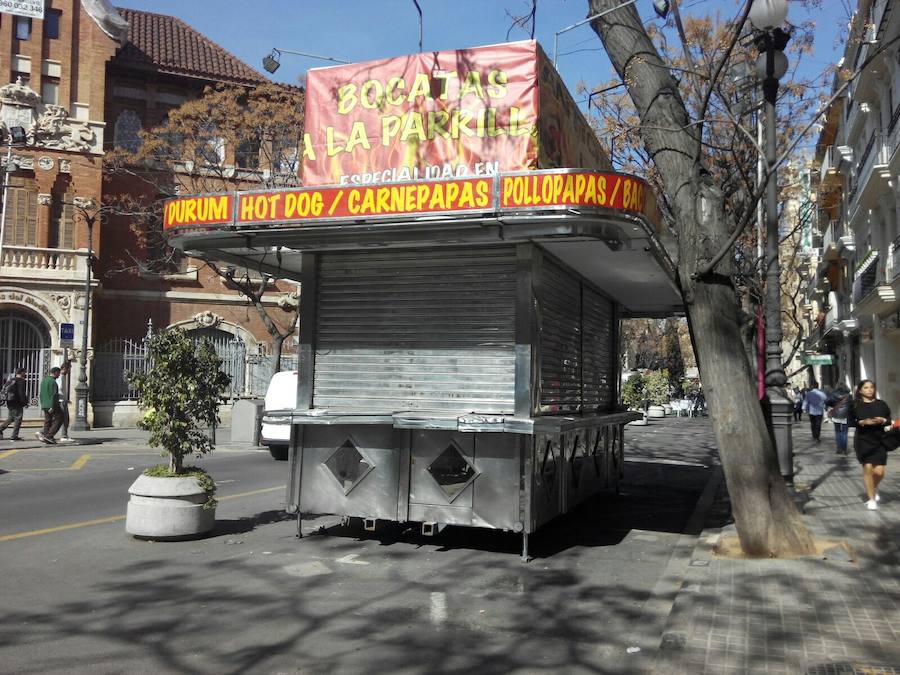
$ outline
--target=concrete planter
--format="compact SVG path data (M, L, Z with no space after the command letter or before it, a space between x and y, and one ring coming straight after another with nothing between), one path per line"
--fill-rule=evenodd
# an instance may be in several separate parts
M202 507L209 497L194 476L165 477L152 477L141 474L129 489L130 497L127 508L126 532L138 537L153 539L178 539L194 537L212 530L215 525L215 510Z
M652 405L649 408L647 413L649 418L663 418L667 415L663 406Z
M665 404L662 406L664 409L666 417L667 416L671 415L673 411L673 407L669 404Z

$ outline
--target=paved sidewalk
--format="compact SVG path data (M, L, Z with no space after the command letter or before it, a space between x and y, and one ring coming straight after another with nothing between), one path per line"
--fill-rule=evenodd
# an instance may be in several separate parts
M814 443L806 419L793 427L797 492L804 498L807 522L816 537L846 541L852 554L794 560L730 559L718 558L713 548L723 533L733 533L733 527L719 528L723 509L729 508L723 481L709 515L718 526L705 529L693 553L663 636L655 673L842 673L900 673L900 491L898 454L890 455L887 476L880 491L883 502L878 512L865 509L861 469L851 450L847 457L836 455L832 427L825 425L821 443Z

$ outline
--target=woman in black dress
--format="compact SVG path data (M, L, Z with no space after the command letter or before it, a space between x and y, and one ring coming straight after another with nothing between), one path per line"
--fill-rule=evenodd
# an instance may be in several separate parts
M863 466L864 482L868 499L866 506L870 510L877 510L880 499L877 492L878 486L884 477L888 451L881 441L885 433L885 426L891 422L891 412L886 403L876 397L875 383L867 378L858 384L854 398L853 413L856 429L854 448L859 462Z

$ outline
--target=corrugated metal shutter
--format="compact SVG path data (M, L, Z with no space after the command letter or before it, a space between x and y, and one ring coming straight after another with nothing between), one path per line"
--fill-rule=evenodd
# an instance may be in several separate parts
M566 270L552 259L544 256L540 277L540 359L541 375L540 410L547 413L566 412L576 412L580 409L582 368L581 357L581 286L577 277Z
M321 253L319 267L315 370L313 407L372 412L423 410L460 412L509 413L514 412L515 358L516 256L514 246L497 247Z
M586 285L582 291L583 358L583 384L582 391L584 411L607 410L613 405L614 352L613 337L614 310L612 301Z

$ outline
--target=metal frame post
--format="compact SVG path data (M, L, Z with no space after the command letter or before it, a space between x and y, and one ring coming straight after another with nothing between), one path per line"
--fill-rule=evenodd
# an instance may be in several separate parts
M759 44L765 57L765 76L762 83L765 118L765 160L768 171L766 190L766 251L765 340L766 369L765 378L767 406L771 433L775 444L781 474L788 485L792 485L794 472L793 460L792 431L793 406L785 391L787 380L782 361L781 287L779 251L778 204L776 125L776 104L779 81L775 74L775 60L776 50L784 49L781 42L786 43L787 35L778 28L760 33Z

